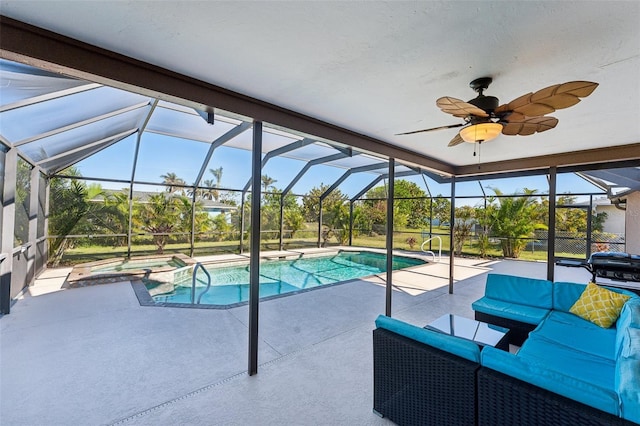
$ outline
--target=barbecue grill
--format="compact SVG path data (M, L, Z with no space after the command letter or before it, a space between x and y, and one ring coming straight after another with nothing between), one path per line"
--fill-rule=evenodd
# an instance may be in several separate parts
M629 254L622 252L597 252L592 254L587 261L565 260L558 260L555 265L571 267L582 267L588 270L592 275L592 282L596 283L596 277L606 278L618 281L623 281L640 282L640 255Z

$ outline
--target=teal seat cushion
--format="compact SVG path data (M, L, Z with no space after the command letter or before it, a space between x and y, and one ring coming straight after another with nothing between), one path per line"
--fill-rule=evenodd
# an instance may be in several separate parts
M486 296L472 303L472 309L486 314L493 315L530 324L537 325L543 320L551 310L547 309L498 300Z
M530 338L545 339L550 345L560 345L571 349L611 360L615 360L616 356L616 342L617 330L613 328L604 329L589 321L583 319L573 314L554 310L550 312L547 318L530 334Z
M492 347L485 347L481 354L481 365L511 376L539 387L601 410L619 416L620 410L618 395L611 389L566 375L558 371L549 369L546 364L540 364L532 359L526 359Z
M485 296L492 299L545 309L551 309L553 305L553 285L551 281L538 279L499 274L488 274L485 289Z
M615 382L614 375L617 361L595 355L553 342L532 333L520 349L517 356L533 364L542 366L546 369L595 385L601 388L615 392Z
M447 335L420 327L392 318L383 315L379 315L375 322L376 326L425 344L475 362L480 362L480 348L476 343L458 337Z

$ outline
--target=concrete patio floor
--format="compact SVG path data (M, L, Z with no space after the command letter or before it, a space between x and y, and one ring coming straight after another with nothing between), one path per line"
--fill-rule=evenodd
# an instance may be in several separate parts
M248 306L224 310L153 307L141 307L129 282L65 290L59 289L69 269L47 270L13 307L11 314L0 318L0 425L98 425L107 424L152 425L196 424L213 425L379 425L392 423L373 414L372 335L375 318L385 310L385 274L260 303L259 371L256 376L247 376ZM448 312L473 317L471 303L482 295L487 272L546 278L546 263L518 261L490 261L479 259L456 259L454 295L448 295L448 265L446 261L394 272L393 316L421 326ZM583 269L555 267L557 281L587 282L591 275Z

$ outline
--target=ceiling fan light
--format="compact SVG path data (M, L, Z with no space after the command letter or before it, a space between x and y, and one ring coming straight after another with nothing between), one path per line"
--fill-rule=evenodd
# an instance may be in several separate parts
M479 123L462 128L459 133L461 138L466 142L474 143L477 142L485 142L493 139L500 135L503 127L501 123L487 122L485 123Z

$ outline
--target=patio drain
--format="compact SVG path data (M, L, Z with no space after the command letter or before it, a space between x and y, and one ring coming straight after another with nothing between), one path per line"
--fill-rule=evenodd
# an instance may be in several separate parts
M160 404L108 424L111 426L123 425L133 420L141 418L163 408L168 407L174 404L188 399L201 393L215 388L247 375L246 371L245 371L235 374L215 383L210 384L173 399L164 402ZM259 365L259 367L268 369L272 365L306 350L307 348L301 348Z

